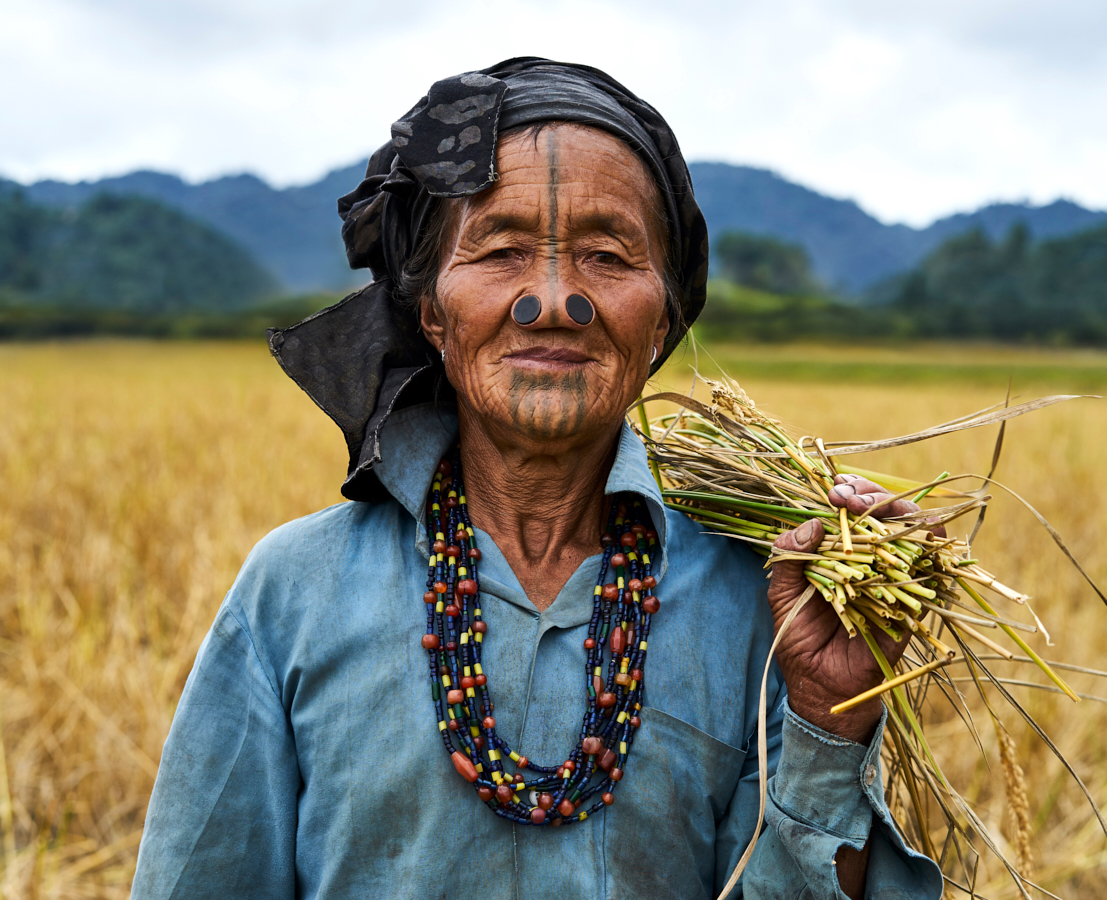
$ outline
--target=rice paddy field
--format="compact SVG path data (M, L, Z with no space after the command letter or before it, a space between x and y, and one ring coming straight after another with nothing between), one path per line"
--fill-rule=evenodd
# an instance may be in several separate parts
M346 459L339 431L280 371L261 343L92 342L0 345L0 898L123 898L128 895L146 806L165 735L198 646L247 552L266 532L283 522L336 502ZM833 440L880 438L910 432L1003 402L1009 382L1021 400L1049 393L1107 393L1107 354L942 346L875 348L734 345L699 347L697 366L707 376L721 364L765 410L805 433ZM1107 403L1079 399L1009 423L997 479L1013 487L1057 527L1096 581L1107 586L1103 546L1107 533ZM1034 597L1036 610L1052 632L1053 647L1036 634L1030 644L1046 658L1089 669L1106 669L1107 609L1018 502L998 494L973 549L989 570ZM1024 779L1035 882L1064 899L1107 897L1107 838L1063 767L1019 718L1002 711ZM998 739L970 685L961 685L977 718L983 755L962 721L940 703L925 712L929 741L952 784L968 797L1004 846L1017 840ZM1094 673L1065 670L1069 685L1088 697L1077 705L1054 692L1013 684L1009 689L1055 740L1100 805L1107 805L1107 704L1107 683ZM927 482L942 472L987 472L995 438L995 427L883 452L857 464ZM1000 867L984 859L975 876L980 897L1019 896ZM687 389L695 354L690 348L661 378L660 388ZM994 671L1006 678L1048 684L1035 668L997 660Z

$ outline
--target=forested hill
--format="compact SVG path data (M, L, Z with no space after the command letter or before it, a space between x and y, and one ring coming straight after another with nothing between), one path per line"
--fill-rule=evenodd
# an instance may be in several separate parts
M698 199L714 239L728 231L767 235L804 247L810 257L815 273L830 289L853 295L893 274L910 269L948 238L978 228L991 239L1000 239L1017 221L1025 224L1031 237L1039 239L1070 234L1107 222L1107 212L1092 211L1063 199L1044 206L1008 203L988 205L976 211L942 218L921 230L900 224L886 225L851 201L832 198L784 179L768 170L718 163L694 163L690 165Z
M1000 239L1014 222L1024 222L1035 239L1070 234L1107 221L1107 213L1088 210L1064 200L1040 207L1020 204L999 204L942 219L923 229L884 224L851 201L828 197L764 169L701 161L690 166L698 198L715 239L730 229L771 236L805 247L812 261L815 273L829 288L853 295L888 276L912 268L947 238L980 227L992 239ZM149 171L87 183L38 182L24 189L30 200L64 208L76 205L103 191L153 198L221 231L250 252L293 293L323 288L339 290L365 282L365 275L348 270L339 234L336 199L359 184L365 164L360 163L336 170L310 185L278 189L251 175L227 177L193 185L173 176Z
M170 314L202 310L230 310L244 308L280 293L280 284L245 251L220 232L162 204L142 197L96 194L78 206L59 209L29 203L20 191L0 191L0 303L5 305Z

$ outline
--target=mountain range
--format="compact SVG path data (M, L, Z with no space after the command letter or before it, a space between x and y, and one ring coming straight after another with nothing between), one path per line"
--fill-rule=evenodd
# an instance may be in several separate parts
M925 228L883 223L852 201L829 197L765 169L714 162L691 163L690 167L697 196L713 237L731 229L769 236L802 245L809 253L815 273L827 287L842 295L860 297L866 289L891 275L911 269L947 238L979 228L992 239L1000 239L1015 223L1023 223L1035 240L1069 234L1107 223L1107 212L1090 210L1065 199L1041 206L1019 203L997 203L937 220ZM277 189L251 174L240 174L192 185L173 175L149 171L75 183L41 181L21 187L29 202L73 209L99 193L134 195L157 200L212 227L234 240L277 278L286 291L343 290L367 281L367 274L348 270L339 233L336 198L358 185L364 166L357 164L333 171L312 184ZM0 188L16 189L16 183L0 181Z

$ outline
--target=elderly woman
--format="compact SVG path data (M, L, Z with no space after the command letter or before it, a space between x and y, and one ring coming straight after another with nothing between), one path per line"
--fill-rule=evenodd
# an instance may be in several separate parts
M796 564L777 564L767 594L760 559L664 507L641 444L624 423L624 412L683 336L705 301L707 235L676 140L658 113L597 69L519 58L440 82L396 124L357 191L339 201L350 264L373 270L371 286L292 328L271 334L272 350L286 370L343 429L351 453L345 503L279 528L253 550L199 652L166 743L148 814L133 898L712 898L723 885L758 826L758 691L775 629L802 591ZM906 849L882 797L879 701L833 718L828 708L881 680L865 648L848 641L831 609L812 604L793 622L769 676L767 827L733 897L940 897L943 882L934 864ZM877 486L857 480L835 488L835 502L862 511L880 495ZM818 544L818 525L782 537L791 549Z

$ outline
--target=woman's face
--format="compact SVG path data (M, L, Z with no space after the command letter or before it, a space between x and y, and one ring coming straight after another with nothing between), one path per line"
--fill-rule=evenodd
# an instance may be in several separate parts
M538 442L588 440L613 429L643 387L654 350L660 353L669 324L665 301L659 191L641 160L621 141L597 129L571 125L545 127L537 136L521 133L502 140L497 154L498 179L493 187L456 205L446 236L436 298L424 298L420 314L425 334L444 353L448 376L457 391L461 416L476 415L484 428ZM524 329L511 315L513 303L525 295L534 295L542 302L539 318ZM566 297L580 293L591 301L596 315L583 327L566 315Z

